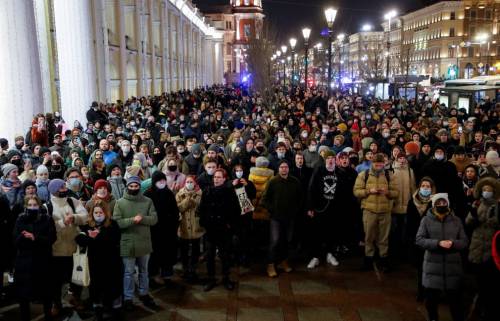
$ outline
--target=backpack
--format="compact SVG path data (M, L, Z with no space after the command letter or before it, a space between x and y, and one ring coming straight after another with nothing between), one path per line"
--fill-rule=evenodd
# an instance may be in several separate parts
M46 206L47 212L50 217L54 216L53 215L53 206L49 199L49 201L45 204ZM72 210L74 215L76 212L75 205L72 198L71 197L67 197L66 199L68 204Z

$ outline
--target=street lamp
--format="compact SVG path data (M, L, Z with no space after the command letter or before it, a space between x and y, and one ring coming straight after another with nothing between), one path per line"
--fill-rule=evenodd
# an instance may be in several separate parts
M287 51L287 46L283 45L282 44L281 49L283 55L284 57ZM286 73L285 69L286 67L284 63L284 74L283 85L286 86Z
M292 75L291 77L292 81L291 82L293 86L295 79L294 81L295 71L295 48L297 41L297 39L295 38L290 38L289 41L291 49L292 55Z
M367 32L367 31L371 31L373 27L371 26L373 25L368 24L364 24L362 27L362 31Z
M285 58L281 59L281 62L283 66L283 85L286 86L286 82L285 84L286 78L286 68L285 59L283 59Z
M391 19L395 17L396 17L397 14L395 10L391 10L384 15L384 19L389 21L388 22L388 28L387 47L386 66L386 79L389 80L389 73L390 57L390 53L389 55L390 49L390 43L391 23ZM385 91L383 88L383 92Z
M327 8L324 12L328 27L328 91L330 94L331 90L332 70L332 42L333 28L333 24L335 20L337 14L337 10L331 7Z
M304 54L305 72L304 71L305 79L305 88L307 91L308 85L308 41L310 36L311 30L311 29L306 27L302 29L302 33L304 40L304 50L305 50Z

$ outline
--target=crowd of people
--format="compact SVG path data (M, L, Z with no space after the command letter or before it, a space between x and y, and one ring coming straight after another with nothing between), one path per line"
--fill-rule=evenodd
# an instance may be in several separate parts
M98 321L109 315L119 321L123 310L133 310L138 299L149 309L158 307L149 290L149 283L167 284L174 274L174 265L181 261L184 282L203 282L205 292L217 286L216 260L220 260L222 284L229 291L236 285L230 276L232 266L264 263L269 278L293 271L289 253L300 253L308 269L314 269L322 263L337 267L345 256L362 248L361 270L389 273L395 261L413 262L418 276L415 292L419 301L425 300L430 320L438 320L438 304L443 293L448 297L454 321L465 320L461 299L465 264L477 276L478 310L483 320L500 320L496 302L500 280L499 236L500 106L487 97L468 110L454 106L448 108L425 96L417 101L401 99L383 100L340 92L330 95L322 88L274 87L265 96L243 87L220 85L106 104L94 102L87 113L87 123L66 122L58 112L35 116L26 134L16 136L12 147L6 138L0 139L0 261L0 270L9 274L9 283L20 304L22 320L30 320L30 302L43 302L46 321L62 313L64 285L69 283L69 303L74 310L85 309L81 286L73 281L75 251L87 252L90 278L89 299ZM199 278L199 263L206 263L206 276Z

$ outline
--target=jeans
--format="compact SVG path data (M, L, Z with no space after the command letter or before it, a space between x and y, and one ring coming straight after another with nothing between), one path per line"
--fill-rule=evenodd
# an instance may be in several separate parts
M149 291L149 282L148 267L149 255L138 257L123 257L124 271L124 300L133 300L134 296L135 286L134 276L135 272L135 266L137 265L139 273L138 278L138 291L140 296L148 295Z
M293 228L294 224L293 220L278 220L270 219L270 237L268 259L270 264L273 263L279 263L288 258L288 247L292 239L293 235Z

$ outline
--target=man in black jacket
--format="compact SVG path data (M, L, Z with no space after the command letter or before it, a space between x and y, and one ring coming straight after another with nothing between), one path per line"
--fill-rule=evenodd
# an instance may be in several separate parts
M234 190L225 183L228 174L222 169L217 169L213 175L213 180L214 186L209 187L203 191L200 207L200 225L206 229L207 267L208 280L203 291L210 291L216 286L215 273L215 256L218 249L222 265L223 283L225 288L229 290L233 290L235 285L229 278L230 266L230 255L229 251L232 239L232 233L240 212L240 207Z

